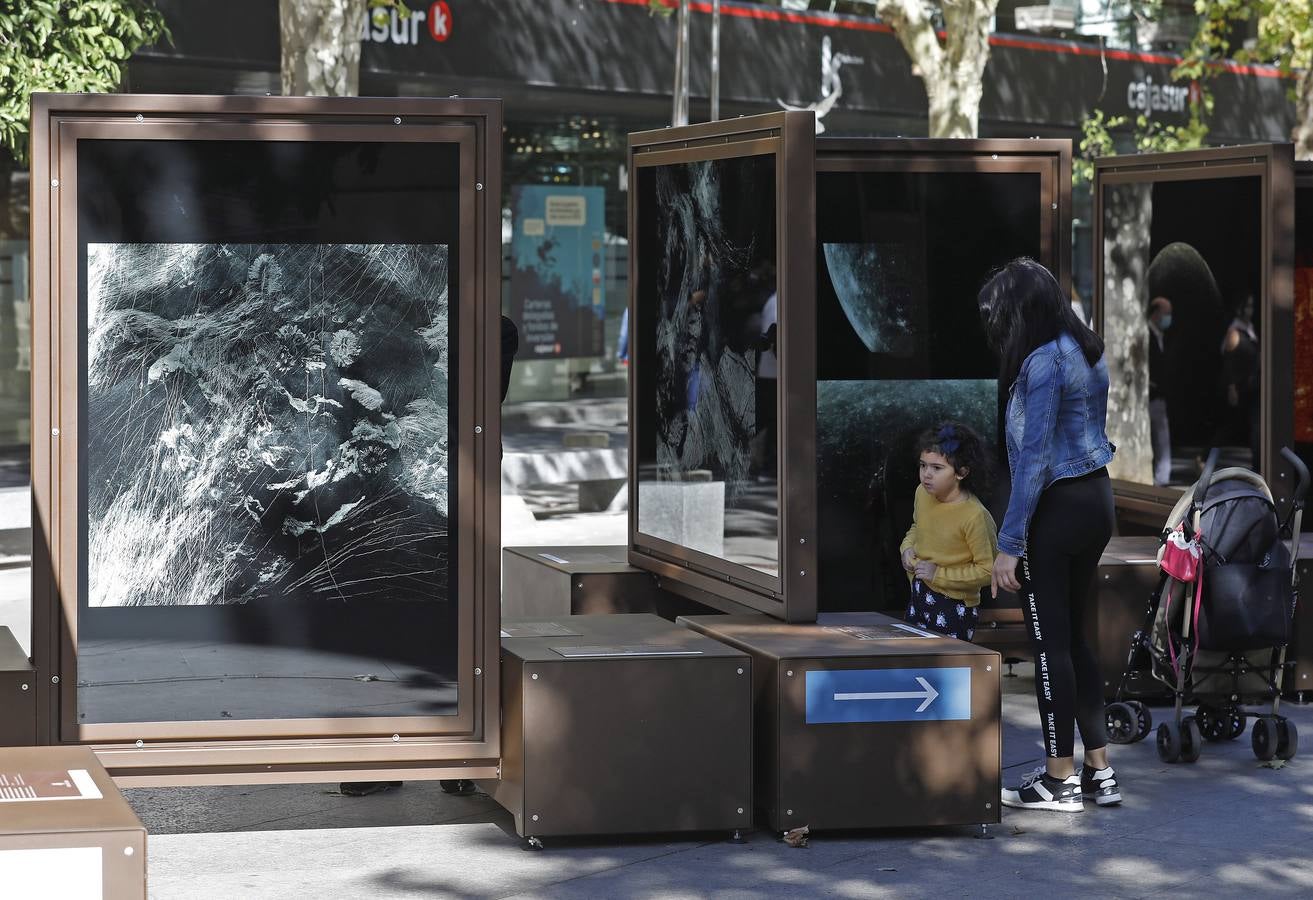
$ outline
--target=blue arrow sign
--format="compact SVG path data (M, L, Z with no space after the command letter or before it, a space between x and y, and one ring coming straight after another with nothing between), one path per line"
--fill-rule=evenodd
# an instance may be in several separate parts
M964 720L971 719L971 669L967 667L946 668L831 670L806 671L806 720L808 724Z

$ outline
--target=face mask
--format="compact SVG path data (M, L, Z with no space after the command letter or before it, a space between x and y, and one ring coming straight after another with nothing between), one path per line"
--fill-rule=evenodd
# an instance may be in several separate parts
M1161 317L1158 324L1159 329L1164 331L1170 328L1172 323L1172 314L1168 314Z

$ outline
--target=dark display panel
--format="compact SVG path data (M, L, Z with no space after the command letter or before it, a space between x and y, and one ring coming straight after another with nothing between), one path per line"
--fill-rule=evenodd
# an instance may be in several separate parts
M997 361L986 343L976 306L977 292L992 271L1018 256L1042 257L1041 177L1036 173L992 173L824 172L817 178L817 414L821 610L898 609L906 600L908 587L897 549L910 524L917 477L917 436L945 419L968 423L994 448L999 477L986 501L998 519L1006 502L1006 460L1000 443Z
M1110 378L1108 432L1119 451L1109 471L1116 477L1139 484L1184 486L1194 482L1210 446L1222 450L1221 465L1259 467L1261 406L1260 345L1263 326L1263 207L1261 178L1257 176L1103 184L1103 324ZM1164 313L1170 313L1170 326L1159 327Z
M1301 184L1295 191L1295 293L1294 316L1295 325L1294 344L1294 449L1313 471L1313 185ZM1313 517L1307 517L1306 528L1313 529Z
M636 369L637 527L642 534L775 576L779 566L778 405L776 239L776 156L753 156L642 167L637 173L638 209L648 211L638 222L635 333L641 363Z
M456 520L454 424L459 240L458 145L415 143L83 140L79 145L78 228L82 354L80 475L82 566L77 619L79 723L449 715L456 713Z

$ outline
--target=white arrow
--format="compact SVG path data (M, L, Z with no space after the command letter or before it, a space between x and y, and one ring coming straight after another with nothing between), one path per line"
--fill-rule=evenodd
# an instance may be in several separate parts
M915 712L924 712L940 694L924 677L917 676L916 680L922 687L923 691L891 692L837 692L832 696L835 701L920 699L924 700Z

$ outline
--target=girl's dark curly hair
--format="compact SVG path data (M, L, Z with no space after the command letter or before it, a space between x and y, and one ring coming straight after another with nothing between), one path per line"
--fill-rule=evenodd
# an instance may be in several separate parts
M918 439L917 449L918 453L929 451L941 454L957 470L967 469L968 473L960 483L962 488L981 498L987 497L992 481L992 460L990 451L981 436L967 425L955 422L945 422L923 432Z

